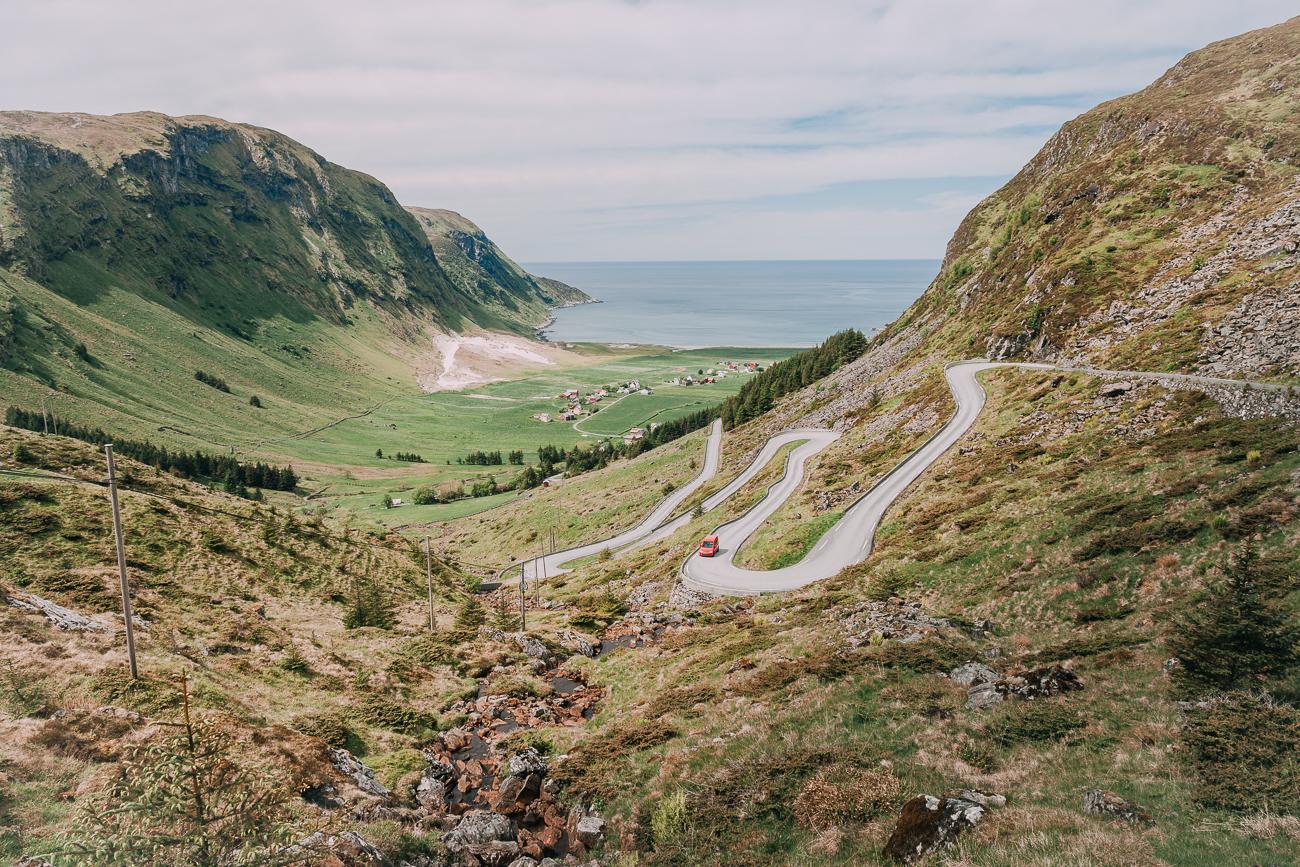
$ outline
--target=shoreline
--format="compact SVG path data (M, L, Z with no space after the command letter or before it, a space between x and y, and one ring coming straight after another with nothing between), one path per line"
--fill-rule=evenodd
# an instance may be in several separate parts
M603 303L602 299L593 298L589 297L586 301L575 301L549 307L551 313L546 320L534 329L536 340L549 343L553 342L546 336L546 331L555 323L557 318L554 314L555 311L594 304Z

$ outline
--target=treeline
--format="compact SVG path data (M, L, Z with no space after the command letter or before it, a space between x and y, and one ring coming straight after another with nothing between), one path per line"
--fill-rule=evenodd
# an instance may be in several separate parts
M416 453L411 453L397 452L394 456L395 460L400 461L416 463L427 463L427 461L420 455Z
M551 444L538 449L539 466L525 468L516 481L516 486L522 489L539 486L547 477L560 472L569 477L607 466L613 461L632 458L708 425L717 417L716 407L697 411L658 425L641 439L629 443L621 440L604 440L591 446L566 449Z
M483 466L502 465L504 462L501 450L495 450L490 452L479 450L470 453L462 458L457 459L457 464L479 465Z
M746 382L738 393L722 403L717 412L727 430L760 416L772 408L777 398L811 384L861 356L868 346L866 335L855 329L847 329L833 335L817 347L796 354L772 365Z
M146 440L134 440L111 436L101 429L82 427L48 414L12 406L5 412L5 425L43 433L48 427L59 434L97 445L113 443L115 453L191 480L221 483L228 492L246 496L249 489L292 491L297 487L298 477L291 466L281 467L260 463L243 463L231 457L200 452L172 451Z

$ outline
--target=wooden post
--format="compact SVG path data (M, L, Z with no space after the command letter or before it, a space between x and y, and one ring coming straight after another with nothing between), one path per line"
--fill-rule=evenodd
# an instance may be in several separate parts
M428 608L429 628L431 633L436 631L436 626L434 610L430 545L430 539L426 534L425 541L426 570Z
M134 639L132 606L124 547L124 543L115 473L115 464L112 444L106 444L104 448L107 462L109 491L115 537L122 603L127 642L130 671L132 679L139 678Z

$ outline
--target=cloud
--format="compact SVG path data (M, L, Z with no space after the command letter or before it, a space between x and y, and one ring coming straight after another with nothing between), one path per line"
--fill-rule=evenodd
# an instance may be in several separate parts
M1102 100L1144 86L1186 52L1218 38L1285 19L1292 4L1273 0L1214 3L1207 0L1098 0L1085 4L1055 0L823 0L805 5L775 0L477 0L473 2L227 2L198 14L161 0L108 4L92 0L51 0L0 7L0 102L4 107L109 113L147 108L175 114L206 113L280 129L334 160L384 179L404 202L460 209L523 259L844 257L939 255L963 208L1013 174L1059 124ZM844 191L887 179L901 183L888 202L846 200Z

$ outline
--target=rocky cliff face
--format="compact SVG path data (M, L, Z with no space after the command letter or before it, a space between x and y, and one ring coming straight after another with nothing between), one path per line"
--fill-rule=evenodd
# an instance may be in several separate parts
M1103 104L1065 125L1017 176L968 214L949 245L939 278L890 332L918 325L949 349L1001 358L1035 358L1251 377L1300 377L1300 18L1221 42L1190 54L1143 91Z
M559 281L530 274L501 250L476 224L454 211L413 207L408 209L425 233L443 270L463 293L483 304L497 306L521 321L535 323L544 317L547 308L567 306L592 301L584 292Z

